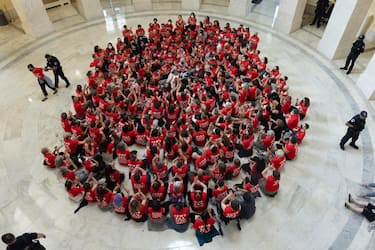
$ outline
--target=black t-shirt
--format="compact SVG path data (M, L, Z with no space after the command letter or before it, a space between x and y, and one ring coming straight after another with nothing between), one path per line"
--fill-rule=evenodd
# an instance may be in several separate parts
M14 244L10 245L8 245L7 250L23 250L28 246L31 244L32 244L32 240L37 239L37 233L24 233L23 235L16 237L16 241Z

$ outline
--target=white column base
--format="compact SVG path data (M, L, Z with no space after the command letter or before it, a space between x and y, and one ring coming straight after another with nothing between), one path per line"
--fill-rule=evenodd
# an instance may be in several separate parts
M302 19L304 12L306 6L307 0L281 0L274 27L274 29L287 34L291 33L301 28L302 23Z
M78 11L86 20L90 20L100 18L104 17L103 16L103 10L101 4L99 0L77 0L77 3Z
M367 99L371 100L375 100L375 84L374 80L375 76L375 55L374 55L368 64L365 71L361 74L357 82L358 87L360 88Z

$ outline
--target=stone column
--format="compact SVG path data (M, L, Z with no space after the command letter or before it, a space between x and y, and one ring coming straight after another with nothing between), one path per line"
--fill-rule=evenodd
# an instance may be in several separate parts
M346 57L350 50L353 42L357 38L358 32L372 2L372 0L341 0L336 2L335 6L322 38L319 43L317 50L330 59L336 59Z
M358 81L357 79L357 84L359 88L360 88L367 99L371 100L375 100L375 84L374 80L375 76L375 55L373 55L364 72L360 75Z
M181 3L182 8L183 10L187 10L198 11L200 9L201 1L202 0L182 0Z
M302 19L304 12L306 6L307 0L281 0L280 3L275 21L274 28L275 29L281 32L289 34L301 28L302 23Z
M246 17L249 11L249 7L251 3L251 1L249 0L230 0L229 6L228 7L228 11L229 15L236 17Z
M136 11L151 11L153 6L152 5L152 0L135 0L134 2L133 0L134 7Z
M82 17L83 17L87 20L97 19L98 18L102 18L103 16L103 10L101 5L100 0L77 0L77 5L78 11Z
M22 26L26 34L30 35L35 38L42 37L54 31L54 28L52 24L41 0L32 0L34 1L26 0L12 0L12 3L22 23Z

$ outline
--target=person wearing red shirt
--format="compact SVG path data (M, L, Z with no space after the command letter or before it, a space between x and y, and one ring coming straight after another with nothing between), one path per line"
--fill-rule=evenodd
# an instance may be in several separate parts
M152 168L153 172L159 179L163 181L167 181L168 177L168 166L167 168L168 162L166 158L162 161L159 156L155 156L152 161Z
M144 126L138 124L136 132L134 133L135 135L135 143L139 146L143 146L143 147L147 145L149 138L149 132L147 131L146 130Z
M43 164L49 167L50 168L54 168L56 167L55 162L56 156L58 153L58 149L59 148L55 147L53 152L50 152L48 148L43 148L42 147L41 152L43 155L44 159Z
M201 169L206 169L208 165L207 157L206 153L201 154L201 155L196 152L194 152L192 156L193 159L195 159L194 165L196 170Z
M194 144L200 147L203 147L206 143L208 136L206 131L204 130L200 130L199 127L200 127L199 125L195 125L194 128L195 128L195 132L192 133L192 137Z
M143 192L141 193L146 194L148 193L149 181L148 175L147 175L145 170L137 166L131 173L131 174L130 178L134 193Z
M227 171L228 173L227 175L229 179L236 178L238 176L239 176L241 169L241 163L239 159L236 159L232 162L234 163L230 165Z
M127 212L128 201L128 197L124 195L121 193L117 193L113 195L113 202L114 212L118 214L126 214Z
M197 213L202 213L207 208L208 202L207 187L204 183L197 179L195 179L191 186L191 188L189 194L189 199L190 205L193 211ZM196 189L196 186L198 186L203 189Z
M202 246L206 243L211 242L214 237L219 235L219 233L215 227L215 225L214 227L215 221L212 217L208 211L204 211L195 221L193 225L193 228L197 231L195 232L199 245Z
M130 156L130 152L131 151L127 150L126 145L123 141L120 141L117 146L116 152L118 163L122 166L127 166L127 160L128 160Z
M212 171L212 175L214 179L214 180L218 181L219 180L224 180L226 178L227 172L227 168L225 164L226 163L221 162L217 164Z
M171 179L171 182L169 186L169 200L171 203L184 202L185 200L185 196L186 194L184 182L182 178L180 176L176 175Z
M246 133L243 133L241 136L241 142L238 146L238 156L241 158L245 157L249 157L252 155L253 151L254 150L252 150L255 137L251 129L248 129L250 130Z
M135 141L135 131L130 128L132 127L128 124L126 124L122 127L122 131L121 136L123 141L129 146L133 145Z
M296 158L298 149L298 138L294 136L292 136L285 144L285 146L283 148L287 160L292 160Z
M275 154L270 161L272 168L278 171L279 171L284 167L286 160L284 153L284 151L280 149L276 150Z
M187 204L180 202L182 203L172 204L169 209L170 213L170 217L167 222L168 228L173 229L178 232L181 233L185 232L188 228L189 224L189 207L185 205Z
M84 193L84 189L80 183L78 183L74 184L72 180L68 179L67 179L65 183L65 187L70 199L76 202L80 202L82 200Z
M30 72L32 72L37 79L44 96L44 97L42 100L42 102L46 101L48 98L48 94L46 90L46 86L53 90L54 91L53 94L56 94L57 92L57 88L53 85L52 81L49 77L44 75L43 70L41 67L36 68L31 64L30 63L27 67Z
M155 200L154 200L150 202L151 204L148 208L148 217L147 226L149 231L163 231L167 229L167 225L166 224L167 218L165 215L166 211L164 207L162 207L159 201Z
M172 163L171 172L172 170L172 176L178 176L182 178L182 179L186 179L184 178L187 177L188 170L189 168L188 164L187 159L176 158Z
M64 132L70 133L72 132L71 128L70 119L72 118L67 116L69 115L65 112L62 112L61 115L61 120L60 120L62 128L63 128Z
M148 219L147 212L147 206L148 200L144 193L140 192L138 192L134 194L129 203L128 208L129 218L130 218L137 222L144 222Z
M73 96L72 98L73 102L73 106L75 111L75 115L77 119L83 119L85 116L85 110L84 105L77 96Z
M304 97L301 101L296 104L299 109L300 113L298 114L300 114L300 118L301 120L304 119L307 113L308 109L310 105L310 99L308 97Z
M232 220L236 220L238 230L241 230L240 219L239 217L241 209L240 203L235 197L235 193L234 195L233 191L227 195L221 202L221 203L217 205L218 211L219 214L222 221L226 224L227 224ZM221 227L221 224L219 222L219 229L222 233Z
M296 135L298 139L298 144L301 144L305 136L307 128L308 130L309 128L309 124L305 123L306 124L302 124L297 131Z
M154 180L151 184L150 189L150 194L153 200L156 200L160 202L163 202L165 199L167 191L167 188L164 182L161 180L155 175L154 176Z
M300 116L299 111L298 109L293 109L291 113L287 116L286 122L289 129L294 130L296 130L298 128L300 120Z
M267 175L268 171L271 170L271 166L267 166L262 172L263 179L260 179L259 185L261 190L265 195L273 197L276 195L279 189L280 172L276 170L274 170L272 171L272 175Z
M113 195L112 191L107 188L103 185L99 185L97 188L97 198L96 196L98 206L101 210L106 211L112 209L112 201Z
M229 190L228 186L224 183L224 180L219 180L216 185L214 190L213 191L213 196L216 204L220 203L228 194L228 190Z
M78 154L79 153L78 151L79 141L71 138L71 134L70 133L66 133L64 136L64 144L66 152L70 154L70 156L73 156Z

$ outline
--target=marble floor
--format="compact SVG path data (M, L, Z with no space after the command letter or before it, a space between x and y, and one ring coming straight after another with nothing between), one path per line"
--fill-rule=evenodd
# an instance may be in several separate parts
M257 212L251 220L243 223L241 234L232 224L225 228L225 237L216 237L212 243L205 245L202 249L349 249L375 249L375 234L367 231L367 221L345 209L344 204L348 192L358 194L361 190L360 183L374 181L374 162L375 114L371 103L367 101L354 82L366 65L360 61L350 78L337 68L344 60L329 61L320 55L309 42L315 36L303 31L296 35L288 36L275 32L271 27L275 1L264 1L265 6L252 6L252 12L258 11L259 19L254 16L242 19L228 16L220 6L211 6L210 11L207 4L197 13L199 18L206 15L234 25L241 23L260 33L260 51L270 59L269 67L280 66L281 72L289 77L290 93L295 97L309 96L312 104L306 121L311 127L299 152L298 160L288 163L282 174L281 187L278 195L272 199L265 197L256 200ZM151 11L138 13L106 6L104 19L86 22L77 14L72 6L66 6L55 10L54 19L55 33L35 41L14 26L0 27L0 83L2 87L0 94L0 198L0 218L1 232L10 231L17 234L26 231L44 232L48 238L42 242L49 249L199 249L192 229L182 235L169 230L161 233L148 232L145 225L124 221L113 213L104 213L93 207L85 208L76 215L72 213L76 205L67 198L62 182L53 171L48 170L41 164L42 157L38 150L44 146L61 145L62 131L59 121L59 113L72 109L70 96L74 93L73 87L68 89L60 88L58 94L49 98L47 102L41 102L41 94L33 75L26 70L27 63L44 66L44 53L50 53L58 56L64 67L65 73L74 85L84 83L94 44L105 46L109 40L114 42L119 35L123 24L127 24L134 28L140 22L144 27L155 15L160 20L174 18L181 13L185 16L190 12L173 9ZM349 148L342 152L337 145L345 130L345 121L362 109L370 111L366 127L359 140L360 151Z

